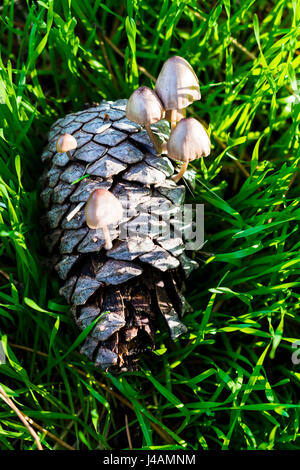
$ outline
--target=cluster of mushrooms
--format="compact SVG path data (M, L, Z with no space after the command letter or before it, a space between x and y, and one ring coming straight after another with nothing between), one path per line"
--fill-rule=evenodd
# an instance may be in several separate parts
M175 56L167 60L163 66L156 83L155 87L155 91L147 87L141 87L133 92L128 101L126 112L127 118L144 126L158 154L167 153L170 159L183 162L182 166L178 174L173 177L174 182L178 182L181 178L186 170L189 162L203 156L208 156L210 152L210 140L206 131L199 121L194 118L185 118L185 112L187 107L195 101L200 100L201 96L198 78L190 64L183 57ZM150 126L163 119L171 122L171 134L167 144L161 145L157 138L153 133Z
M210 138L205 129L196 118L186 118L186 108L193 102L201 99L199 81L191 65L183 57L175 56L168 59L163 66L157 79L154 90L144 86L135 90L129 98L126 109L126 117L130 120L136 122L145 127L150 139L159 155L165 153L173 160L183 162L180 171L172 178L176 183L181 179L190 161L210 155ZM105 242L105 249L110 250L112 246L108 225L120 223L123 216L123 209L121 203L110 191L102 189L96 189L90 196L85 206L85 218L89 229L102 229ZM171 132L168 142L162 144L152 131L151 125L163 119L171 122ZM62 153L66 152L70 158L70 151L77 148L77 141L71 134L65 134L59 137L56 146L57 152Z

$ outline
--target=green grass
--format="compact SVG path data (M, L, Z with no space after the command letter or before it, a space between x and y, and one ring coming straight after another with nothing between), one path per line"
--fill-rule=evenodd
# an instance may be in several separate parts
M293 343L299 338L300 268L298 224L300 216L297 176L299 161L300 84L296 76L300 66L299 43L300 6L296 0L230 2L226 0L211 3L191 1L111 1L51 0L22 2L3 0L0 14L0 255L0 336L7 354L7 362L0 366L0 381L4 390L22 412L31 419L44 449L125 449L129 447L126 431L126 419L134 449L300 449L299 405L300 366L292 363ZM199 78L203 98L190 109L189 115L197 115L211 126L212 156L194 165L195 189L189 193L189 200L205 204L205 247L196 256L201 266L191 277L186 294L195 311L184 318L189 332L173 344L164 331L157 334L157 351L144 354L138 372L115 377L96 368L78 353L83 339L69 317L68 308L58 294L58 279L44 268L39 218L43 211L39 199L38 178L42 170L40 157L49 127L58 117L80 109L87 102L127 97L138 85L154 86L151 76L157 76L163 62L173 54L181 55L191 62ZM36 442L12 409L0 399L0 449L36 449Z

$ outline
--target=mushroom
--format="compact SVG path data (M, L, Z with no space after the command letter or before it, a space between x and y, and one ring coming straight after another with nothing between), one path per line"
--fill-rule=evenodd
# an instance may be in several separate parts
M123 215L123 209L120 202L110 191L103 189L97 189L90 195L86 204L84 212L87 225L91 229L96 229L97 231L101 228L103 231L105 242L105 249L108 250L112 248L112 243L109 230L108 225L120 223Z
M182 114L182 110L188 106L193 102L201 98L199 83L198 79L192 67L184 58L177 56L173 56L164 63L156 82L155 91L162 102L165 110L167 111L171 110L170 120L171 122L171 129L173 130L176 126L177 121L180 120L180 114ZM177 119L177 111L179 115Z
M174 182L178 182L186 170L189 162L193 160L210 154L210 147L211 145L210 140L206 131L199 121L193 118L184 118L178 123L176 127L171 133L170 138L167 144L168 153L168 157L174 160L178 160L184 162L178 174L173 177Z
M76 149L77 147L77 140L71 134L65 133L59 137L56 143L56 148L57 152L62 153L66 152L69 158L71 158L71 156L70 151Z
M126 109L126 117L131 120L145 126L150 139L158 153L161 154L161 147L159 142L149 126L163 119L165 114L163 106L160 100L154 91L147 87L143 86L135 90L129 98Z

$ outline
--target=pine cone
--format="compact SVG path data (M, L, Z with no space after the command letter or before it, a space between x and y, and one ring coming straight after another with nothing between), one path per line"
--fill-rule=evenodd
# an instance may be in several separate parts
M117 371L135 369L139 354L150 347L154 349L154 334L160 314L165 318L173 340L187 330L179 318L188 307L182 293L184 280L198 264L184 255L184 239L182 226L176 217L184 200L184 186L176 185L169 177L175 172L171 162L167 157L158 156L146 132L137 124L125 118L126 99L113 102L102 102L98 105L67 116L55 122L49 133L49 143L42 156L46 169L41 179L43 190L40 196L47 209L45 241L55 268L63 283L59 293L72 305L71 311L77 325L83 330L99 317L81 349L98 366ZM114 247L107 252L104 248L103 234L88 228L84 216L84 205L91 193L98 188L108 189L121 201L125 211L123 219L119 226L109 227ZM56 153L56 141L64 132L73 135L77 141L77 149L68 153ZM169 125L164 120L151 127L162 142L169 136ZM163 219L166 214L171 218L171 236L166 232L169 225Z

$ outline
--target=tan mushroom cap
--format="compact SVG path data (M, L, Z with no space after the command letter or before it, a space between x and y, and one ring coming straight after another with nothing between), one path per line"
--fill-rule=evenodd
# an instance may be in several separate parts
M185 118L180 121L172 132L169 140L167 144L168 153L168 157L174 160L181 161L191 161L203 156L205 157L209 155L211 145L210 140L206 131L199 121L193 118Z
M120 222L123 216L123 210L122 206L120 202L112 193L107 190L103 189L97 189L90 195L85 207L84 213L87 224L89 228L94 229L102 228L112 224L116 224Z
M135 90L130 97L127 104L126 111L126 117L132 121L136 122L142 125L149 125L157 122L164 118L164 114L165 114L163 106L159 98L155 92L151 89L147 87L143 86Z
M65 133L59 137L56 143L56 148L57 152L62 153L72 150L77 148L77 142L75 138L71 135L67 133Z
M186 108L188 106L193 102L201 99L199 83L198 79L191 65L183 58L179 56L173 56L164 63L156 82L155 91L163 103L165 110L180 109Z

